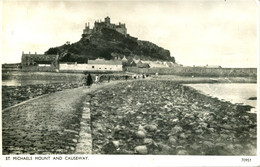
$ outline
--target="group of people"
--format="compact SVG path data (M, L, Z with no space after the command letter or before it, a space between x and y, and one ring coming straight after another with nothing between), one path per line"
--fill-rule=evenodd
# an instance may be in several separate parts
M138 75L135 74L133 75L132 76L133 79L137 79L141 78L144 79L149 76L148 74L144 74Z
M91 86L93 83L100 84L100 79L99 75L96 75L94 81L93 80L93 79L90 73L87 75L88 74L84 74L88 76L86 76L82 79L86 80L84 81L84 85L89 86ZM108 76L108 82L110 82L110 76Z
M94 83L96 84L100 84L100 83L105 81L110 82L111 78L116 80L119 79L125 79L127 81L131 76L126 75L124 76L117 76L105 75L101 75L101 76L97 74L93 79L90 73L87 74L86 72L85 77L83 77L85 87L86 86L90 86ZM132 79L136 79L143 78L143 79L149 76L145 74L139 75L134 74L133 76L132 74Z

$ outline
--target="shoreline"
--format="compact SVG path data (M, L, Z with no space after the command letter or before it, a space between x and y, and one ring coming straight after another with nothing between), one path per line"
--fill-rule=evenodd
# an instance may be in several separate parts
M73 78L77 77L75 82L61 82L51 83L37 84L18 86L6 86L2 85L2 110L3 110L14 105L16 105L22 102L42 95L73 88L75 88L83 86L83 83L79 76L85 76L82 74L76 74L76 76L69 76ZM223 77L212 78L208 77L193 77L195 78L190 77L171 75L162 75L156 76L152 75L147 79L158 81L171 81L175 83L182 84L203 84L201 83L210 84L217 84L224 83L222 84L242 83L240 84L247 83L257 83L255 78L235 77L229 77L231 78ZM116 75L115 75L111 78L111 82L113 80L123 80L122 76ZM130 76L128 80L133 80ZM101 82L105 82L107 81L103 79ZM135 79L138 80L142 80L140 79ZM125 74L128 75L130 74Z
M221 96L218 92L217 96L216 93L214 95L211 91L211 93L204 90L196 87L198 85L194 84L183 84L181 85L186 86L198 92L199 93L209 97L210 98L217 98L219 101L228 102L235 105L243 106L247 107L248 105L249 110L247 111L248 113L257 114L257 105L253 103L249 103L246 99L243 100L239 102L238 103L239 99L238 101L230 98L226 98L225 96ZM217 84L222 86L222 84L242 84L240 83L215 83L212 85ZM257 100L257 97L253 95L247 99L248 100ZM204 83L203 84L199 84L199 85L203 85ZM247 83L242 83L245 84L249 84ZM214 89L214 88L215 87L211 88ZM252 84L251 82L250 84Z
M172 75L160 75L158 76L154 76L153 79L156 80L164 80L173 81L177 83L184 84L188 84L205 83L212 83L210 84L219 83L231 83L229 84L236 83L257 83L257 78L255 77L191 77Z

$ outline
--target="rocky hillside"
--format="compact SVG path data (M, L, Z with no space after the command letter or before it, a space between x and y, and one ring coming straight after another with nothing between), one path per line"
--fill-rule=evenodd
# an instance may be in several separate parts
M108 60L113 59L116 55L122 58L124 54L128 59L135 57L140 58L143 60L155 60L170 61L175 62L174 57L171 57L169 51L150 42L146 41L142 41L129 35L125 36L121 34L114 30L106 28L103 28L100 32L96 32L89 35L82 35L82 38L77 42L71 44L67 43L61 46L52 48L45 52L47 54L53 54L60 53L60 62L77 62L81 63L85 62L89 59L103 58Z

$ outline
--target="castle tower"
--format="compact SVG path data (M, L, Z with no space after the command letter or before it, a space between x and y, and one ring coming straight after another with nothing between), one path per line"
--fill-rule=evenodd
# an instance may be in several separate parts
M105 19L105 22L108 26L110 23L110 18L107 16Z

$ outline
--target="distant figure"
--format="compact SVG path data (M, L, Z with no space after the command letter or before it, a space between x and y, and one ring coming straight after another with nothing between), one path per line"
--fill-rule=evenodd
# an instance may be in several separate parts
M95 83L98 84L99 78L99 76L97 74L95 78Z
M93 83L93 82L92 78L90 74L88 74L86 84L87 86L91 86Z
M143 74L142 76L144 80L145 76L145 75Z
M110 82L110 76L108 76L108 82Z
M102 83L103 79L103 78L102 74L99 79L99 82Z
M126 74L125 79L127 82L128 77Z

